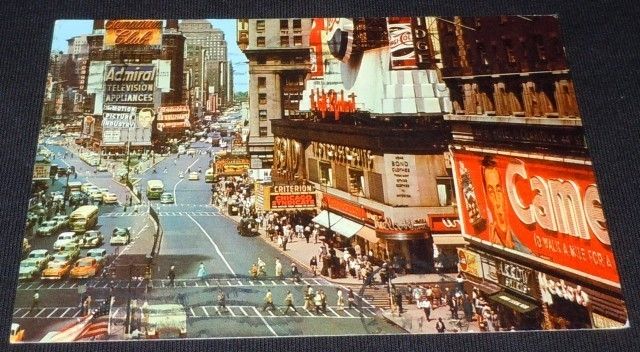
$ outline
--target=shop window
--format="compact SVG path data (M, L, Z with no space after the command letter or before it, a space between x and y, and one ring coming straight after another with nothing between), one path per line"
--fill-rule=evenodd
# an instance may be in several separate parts
M264 36L258 36L257 39L257 47L265 47L266 40Z
M302 36L295 36L293 37L294 39L294 46L301 46L303 45L302 40Z
M259 32L263 32L265 29L265 20L257 20L256 23L256 31Z
M258 98L259 104L263 105L267 103L267 94L265 93L260 93L259 95L258 93Z
M453 204L454 200L453 185L453 181L451 177L437 177L436 180L438 200L440 206L448 206Z
M283 47L289 47L289 36L280 36L280 46Z
M259 129L259 136L262 137L266 137L268 133L268 128L265 126L261 126Z
M266 77L258 77L258 87L261 88L265 88L266 86Z
M327 186L331 187L333 184L333 171L330 163L323 162L319 162L320 176L319 183L325 186Z
M266 121L267 119L267 110L259 110L259 120L262 121Z
M349 193L355 196L365 196L364 191L364 174L362 170L349 169L348 173L349 183Z

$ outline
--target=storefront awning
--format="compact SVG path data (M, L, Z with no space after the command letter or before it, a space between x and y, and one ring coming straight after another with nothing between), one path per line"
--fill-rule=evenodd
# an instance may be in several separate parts
M363 225L345 218L341 218L336 224L331 227L331 230L347 238L354 236L357 232L363 228Z
M318 215L312 219L313 222L318 224L326 228L331 228L329 229L334 230L334 227L336 223L342 219L344 218L334 213L326 211L327 210L322 210L319 215Z
M356 234L358 236L372 243L378 243L380 239L376 236L376 234L375 230L367 226L363 226Z
M538 308L535 304L531 303L507 293L503 291L496 294L489 296L489 299L508 307L520 313L526 313L530 311L534 310Z

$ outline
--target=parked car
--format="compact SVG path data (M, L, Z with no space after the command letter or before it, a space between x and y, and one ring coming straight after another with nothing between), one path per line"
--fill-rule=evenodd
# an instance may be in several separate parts
M42 265L42 267L46 266L47 263L53 258L49 251L45 249L35 249L37 250L32 250L29 254L27 258L30 259L38 259L45 262Z
M128 228L122 228L118 227L113 230L113 232L110 241L111 246L112 245L125 245L129 244L130 240L130 233Z
M83 204L88 203L88 196L84 192L78 191L74 191L70 193L69 200L70 204L75 205L79 205Z
M54 202L60 202L64 201L64 193L62 192L51 192L50 194Z
M187 150L186 154L189 155L194 155L196 154L196 150L193 148L191 148Z
M189 174L188 179L191 180L199 180L199 173L195 171L194 171L190 173Z
M69 216L67 215L57 215L52 218L52 220L57 222L58 224L58 229L64 229L68 228L69 222Z
M31 280L36 278L41 274L43 260L31 258L27 258L20 262L18 280Z
M102 263L94 258L89 257L85 257L77 260L70 272L70 277L75 279L79 279L88 278L95 276L102 268Z
M174 198L172 193L171 193L166 192L161 195L160 200L161 204L173 204L174 202Z
M104 242L104 238L100 231L96 230L87 230L79 240L79 244L81 248L92 248L100 246Z
M81 189L82 192L87 193L89 188L95 188L96 186L89 182L87 182L82 184Z
M53 255L54 260L62 260L67 256L69 261L73 261L80 257L80 248L77 243L69 243L62 247L61 247L59 251Z
M108 193L103 193L102 202L105 204L116 204L118 203L118 199L116 194L111 192L106 192Z
M71 243L73 243L77 244L79 240L79 236L74 232L64 232L59 235L57 240L54 242L53 249L55 250L59 250L63 247Z
M102 262L104 264L105 261L107 257L107 253L106 249L102 248L95 248L87 251L87 253L86 257L94 258L98 261Z
M97 189L90 189L89 194L90 199L94 200L92 201L102 202L103 198L103 194L100 190L96 188Z
M67 275L71 269L71 265L70 261L66 261L62 260L62 261L56 260L49 262L47 267L43 270L41 275L41 279L48 280L55 280L60 279Z
M60 228L58 222L54 220L43 221L42 223L36 230L36 234L40 236L51 236L55 234L59 229Z

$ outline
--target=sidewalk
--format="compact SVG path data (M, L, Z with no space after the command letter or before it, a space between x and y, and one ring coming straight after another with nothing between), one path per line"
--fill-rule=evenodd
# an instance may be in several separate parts
M318 257L320 252L320 248L323 242L314 243L312 237L308 244L304 238L294 238L292 242L287 242L287 250L282 252L303 267L311 271L309 263L312 256ZM393 284L420 284L448 282L455 282L456 276L452 274L407 274L396 277L392 281ZM356 278L346 277L348 278L332 278L324 276L322 277L330 282L343 285L354 285L361 286L363 282ZM266 233L265 229L260 229L261 238L267 243L281 251L283 250L278 246L277 241L271 241ZM241 216L233 216L223 213L236 222L240 222ZM342 257L343 251L336 248L336 256Z
M451 319L451 313L448 306L440 306L431 310L430 317L430 321L427 321L424 311L416 306L416 304L406 304L402 306L404 310L400 316L395 312L388 310L381 312L384 317L412 334L438 333L436 329L436 325L438 318L442 318L447 333L458 332L480 332L479 326L477 321L468 322L468 327L455 325L456 321ZM459 312L458 316L464 320L464 314Z

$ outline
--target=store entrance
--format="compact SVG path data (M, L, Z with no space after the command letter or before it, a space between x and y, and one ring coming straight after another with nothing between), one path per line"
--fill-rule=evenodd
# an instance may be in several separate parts
M589 314L587 308L574 302L558 296L553 296L553 304L548 305L550 329L583 329L592 327Z
M435 272L433 258L433 243L431 238L427 239L403 240L388 240L388 250L390 263L396 272L400 274L431 273Z

